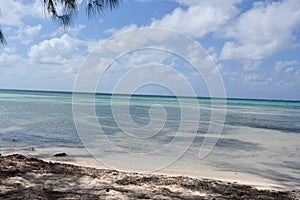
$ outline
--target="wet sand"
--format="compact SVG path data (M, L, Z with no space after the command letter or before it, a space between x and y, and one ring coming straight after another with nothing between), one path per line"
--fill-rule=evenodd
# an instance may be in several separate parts
M259 190L253 187L249 186L207 179L192 178L183 176L171 176L155 174L147 174L127 172L105 169L98 169L67 164L47 162L33 158L28 158L19 154L4 156L0 157L0 199L285 199L300 199L300 191L289 191Z

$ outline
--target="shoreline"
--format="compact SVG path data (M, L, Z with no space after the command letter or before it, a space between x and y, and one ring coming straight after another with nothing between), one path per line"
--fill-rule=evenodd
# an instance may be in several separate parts
M205 171L201 173L183 171L179 172L174 170L168 170L163 169L158 171L150 172L137 171L117 169L115 170L127 173L137 172L135 173L150 174L160 175L173 176L185 176L190 178L203 179L209 179L218 181L234 183L255 187L256 189L282 191L296 189L294 188L290 188L280 184L270 179L264 178L256 175L245 173L240 172L212 171ZM82 167L86 167L98 169L105 169L114 170L114 168L110 168L102 164L98 161L93 159L78 159L74 158L76 159L65 161L56 161L47 159L43 161L58 163L68 164Z
M124 166L119 166L117 167L105 165L96 159L92 157L79 157L69 156L73 154L67 149L62 148L57 150L57 148L49 151L49 149L41 151L40 149L34 149L34 151L29 151L28 153L28 148L24 148L24 151L17 151L10 153L3 153L2 156L8 156L14 154L18 154L23 155L29 158L36 158L47 162L67 164L83 167L95 168L96 169L102 169L115 170L125 172L134 172L143 173L172 176L187 176L187 177L200 179L202 178L216 180L220 181L240 184L254 187L257 189L261 189L281 191L290 190L300 190L300 188L295 186L287 185L282 184L282 183L269 178L265 178L258 175L243 172L211 170L207 169L200 171L195 171L171 168L167 168L156 171L145 171L133 170L129 169ZM62 157L54 157L55 152L67 152L67 155Z
M38 199L60 198L65 199L97 199L102 198L106 199L110 198L125 199L141 199L145 198L156 199L219 199L296 199L300 198L300 190L286 190L282 191L268 190L260 190L248 185L244 185L223 181L204 178L194 178L178 175L164 175L160 173L147 174L132 172L126 172L108 169L99 169L56 162L51 161L49 162L34 158L28 158L19 154L0 156L0 199Z
M33 148L33 150L27 150L30 148L24 148L20 150L8 151L4 151L1 156L8 156L14 154L20 154L25 156L29 158L36 158L47 162L68 164L73 165L92 168L101 169L116 170L124 172L135 172L148 174L152 174L172 176L186 176L192 178L202 179L202 178L215 180L225 182L235 183L254 187L257 189L261 189L281 191L290 190L300 190L300 187L291 183L285 185L285 182L277 181L276 179L268 178L258 175L245 172L233 171L225 171L210 169L206 169L194 171L189 169L180 169L169 167L155 171L132 170L124 165L115 166L107 165L96 159L92 157L84 157L89 154L84 150L76 151L77 156L74 156L74 152L68 149L64 148L54 148L39 149ZM54 153L55 154L59 152L66 152L66 156L58 157L54 157Z

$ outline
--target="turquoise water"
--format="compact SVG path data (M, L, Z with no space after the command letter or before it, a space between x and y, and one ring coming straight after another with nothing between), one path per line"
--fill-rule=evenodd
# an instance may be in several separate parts
M186 122L192 126L197 126L195 136L189 128L182 129L181 134L177 132L182 123L181 112L182 108L191 113L196 109L189 98L182 98L154 96L131 96L128 106L126 100L128 96L121 95L116 97L114 101L114 109L121 110L128 107L132 121L126 119L118 122L113 114L111 103L112 95L97 94L95 98L95 111L97 120L104 134L103 138L97 136L93 131L98 128L92 123L92 116L83 112L78 122L85 124L83 133L78 134L73 117L72 106L72 93L52 92L16 91L0 90L0 154L21 153L42 158L53 159L52 154L58 151L66 151L69 155L68 159L96 157L105 162L118 163L121 154L128 162L128 166L135 160L128 152L137 154L141 153L154 152L158 149L167 145L176 139L178 148L184 150L183 155L177 159L176 154L172 149L157 158L158 162L166 156L170 157L174 156L175 161L166 167L174 171L186 171L194 173L205 171L224 171L249 173L271 179L283 185L296 187L300 187L300 101L281 101L230 99L225 100L219 99L198 98L197 102L200 109L200 119L191 116ZM207 136L208 127L211 117L212 101L214 104L214 109L218 112L224 109L226 104L226 117L222 131L220 135L212 129ZM212 151L204 158L199 158L199 150L204 141L206 136L218 139ZM153 120L160 124L159 118L165 113L166 120L162 128L157 131L156 126L148 127L147 125ZM89 94L82 94L76 104L82 107L90 105ZM159 105L164 108L164 113L149 114L149 109L154 105ZM111 146L116 146L120 150L113 150L105 148L104 138L109 140ZM145 156L145 162L138 162L137 168L149 164ZM28 151L28 147L35 147L35 152ZM218 121L214 125L219 125L223 121ZM126 167L126 162L119 165ZM189 147L185 152L184 146ZM126 131L119 125L126 127ZM86 147L91 148L87 152ZM139 126L138 130L134 125ZM191 146L188 141L192 141Z

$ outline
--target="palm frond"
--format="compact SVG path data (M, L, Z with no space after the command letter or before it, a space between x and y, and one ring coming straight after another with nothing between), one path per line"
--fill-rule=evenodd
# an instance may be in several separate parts
M44 0L44 4L45 8L48 13L49 14L53 16L57 16L56 8L57 2L56 0Z
M3 33L1 29L0 32L0 41L1 45L5 46L7 43L7 41L4 34Z
M72 22L72 20L77 13L78 8L79 4L78 0L44 0L44 3L45 9L50 16L55 20L65 27L70 25ZM90 18L103 13L107 9L111 9L115 8L120 4L121 0L86 0L82 1L82 2L86 8L87 14L87 16ZM58 11L59 6L57 5L61 5L62 9Z
M72 22L72 20L76 14L77 12L77 1L75 0L44 0L44 3L45 9L50 16L52 17L54 21L58 21L58 23L65 27L70 26ZM62 8L62 9L59 13L58 8L58 4L60 4Z
M89 18L94 17L95 15L104 13L105 9L109 9L108 8L111 10L119 6L121 2L121 0L87 0L86 2L87 14Z

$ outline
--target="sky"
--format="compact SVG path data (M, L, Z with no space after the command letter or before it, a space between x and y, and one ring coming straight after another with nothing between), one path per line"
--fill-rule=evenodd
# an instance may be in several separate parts
M87 19L85 10L81 6L71 26L65 30L45 14L41 0L0 0L1 13L0 20L0 26L7 38L8 44L0 49L0 89L16 89L66 91L72 91L77 76L89 55L102 43L112 37L117 37L125 31L135 30L140 28L157 27L177 32L199 43L212 60L222 79L227 98L240 98L299 100L300 100L300 5L299 0L284 0L280 1L230 0L223 1L215 0L123 0L120 6L112 11L108 10L97 18ZM97 92L113 92L116 83L122 75L133 71L134 67L149 63L160 63L166 67L145 67L136 71L141 80L150 80L161 81L176 87L184 96L185 85L180 82L187 79L198 96L210 96L211 92L207 88L205 78L196 73L187 62L172 53L151 49L140 51L133 51L118 57L98 83ZM173 92L157 84L139 88L138 93L161 94L168 94ZM142 35L126 38L125 47L141 41ZM161 40L161 36L157 36L156 40ZM127 82L134 79L139 78L128 78ZM176 70L176 74L170 72ZM101 67L97 66L94 70Z

